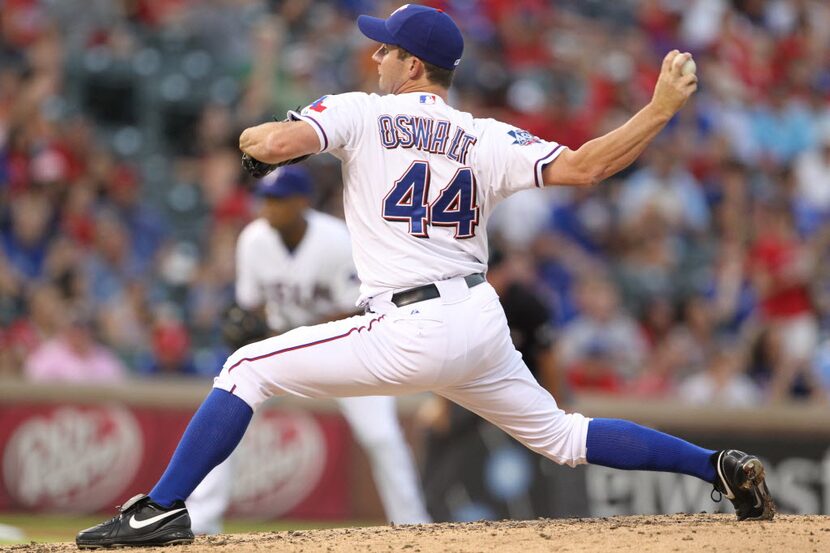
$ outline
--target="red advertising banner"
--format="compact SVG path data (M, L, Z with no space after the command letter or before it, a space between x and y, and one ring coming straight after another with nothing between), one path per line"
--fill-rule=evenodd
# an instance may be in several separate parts
M19 511L74 513L108 512L134 494L149 491L163 471L193 412L189 410L156 407L147 408L118 405L34 404L0 405L0 511ZM349 518L348 488L350 435L345 421L338 415L264 408L254 419L237 452L231 512L267 518L282 517L324 519Z

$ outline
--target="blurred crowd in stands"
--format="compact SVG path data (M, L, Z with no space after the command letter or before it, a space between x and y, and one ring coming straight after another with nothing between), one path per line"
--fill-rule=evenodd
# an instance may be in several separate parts
M649 100L662 57L673 47L694 53L701 89L640 160L622 174L591 189L547 189L518 193L498 210L488 231L512 279L538 295L549 309L560 397L591 391L747 407L782 400L826 401L830 392L830 58L830 4L821 0L449 0L424 2L450 12L464 29L466 44L450 103L479 115L496 117L573 148L621 123ZM371 44L355 30L357 13L391 14L397 3L367 0L0 0L0 374L40 381L114 382L130 375L215 375L227 353L218 335L222 312L232 303L236 233L257 213L251 182L239 169L238 132L329 93L377 89ZM341 186L337 161L322 155L308 163L317 181L316 204L329 212L341 214Z

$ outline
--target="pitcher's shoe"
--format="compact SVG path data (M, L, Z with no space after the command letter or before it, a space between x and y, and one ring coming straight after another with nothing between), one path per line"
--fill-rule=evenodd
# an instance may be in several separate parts
M738 520L771 520L775 513L775 505L765 482L765 472L761 461L756 457L737 450L722 450L712 455L712 460L715 466L717 475L714 484L715 491L719 492L731 501L735 509Z
M191 522L184 502L178 501L173 506L166 508L153 502L148 495L139 494L130 499L121 507L118 515L98 525L79 532L76 538L76 543L79 548L89 549L110 547L141 546L154 546L174 544L187 544L193 541L194 535L190 528Z

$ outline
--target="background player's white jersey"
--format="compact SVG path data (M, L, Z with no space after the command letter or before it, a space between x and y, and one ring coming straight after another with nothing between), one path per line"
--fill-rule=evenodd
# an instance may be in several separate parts
M236 298L241 308L252 309L265 304L269 327L278 332L318 322L336 313L347 313L355 310L355 304L359 291L359 285L352 260L348 230L343 222L335 217L309 209L306 214L308 225L305 235L293 253L287 249L279 233L262 218L254 220L243 229L238 240Z
M397 290L486 270L487 258L485 222L498 201L519 190L543 185L541 174L544 165L556 158L563 149L560 145L538 139L527 132L492 119L479 119L449 106L438 96L421 92L382 96L356 92L323 97L302 110L300 117L316 130L323 150L342 160L346 220L353 240L354 256L364 299L390 289Z

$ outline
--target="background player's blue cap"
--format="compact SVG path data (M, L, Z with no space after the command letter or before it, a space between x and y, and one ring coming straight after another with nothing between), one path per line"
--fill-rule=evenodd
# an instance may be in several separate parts
M277 170L260 180L257 189L257 193L263 197L278 198L285 198L295 196L311 196L312 192L312 185L311 178L308 172L304 167L298 166L286 166Z
M362 15L358 17L357 24L362 33L372 40L390 45L399 46L424 61L446 69L454 69L460 61L463 51L463 38L455 22L443 11L430 7L413 4L406 4L394 12L388 19L384 19Z

